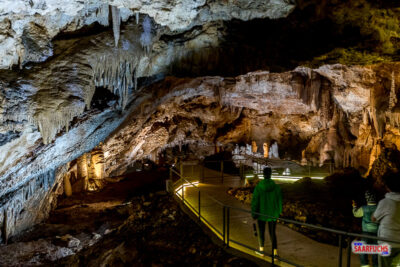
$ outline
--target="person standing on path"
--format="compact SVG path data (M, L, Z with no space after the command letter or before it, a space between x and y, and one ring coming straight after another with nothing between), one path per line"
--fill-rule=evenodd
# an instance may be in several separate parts
M371 219L375 221L379 222L378 237L389 239L400 242L400 173L388 173L381 177L387 189L388 193L386 193L385 198L380 201ZM400 243L387 242L383 241L379 241L378 243L382 244L386 243L391 246L391 254L388 256L379 256L379 267L395 267L400 266Z
M371 216L375 211L377 207L375 195L371 191L367 190L365 194L366 205L358 207L356 202L353 199L353 213L355 217L362 217L362 234L367 235L376 236L378 229L378 223L372 221ZM360 254L361 267L368 267L369 265L368 254ZM378 257L375 253L372 256L372 263L373 267L378 267ZM371 244L373 245L377 244L377 240L366 238L361 239L367 244Z
M253 194L251 203L252 215L253 219L257 220L257 224L259 247L259 252L263 255L264 251L265 233L265 229L267 221L270 238L274 252L274 256L277 256L277 249L276 226L277 217L282 213L282 197L281 188L277 185L271 179L271 175L272 171L270 167L267 167L263 169L264 179L259 182L255 188Z

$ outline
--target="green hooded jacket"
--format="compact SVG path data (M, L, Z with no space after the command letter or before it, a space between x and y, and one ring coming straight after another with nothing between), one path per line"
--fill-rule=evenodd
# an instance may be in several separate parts
M279 186L275 184L275 182L270 179L264 179L259 182L255 188L253 194L251 203L252 215L253 218L264 221L275 221L277 220L266 216L257 215L253 213L259 213L264 214L275 217L279 217L282 211L282 195L281 190Z

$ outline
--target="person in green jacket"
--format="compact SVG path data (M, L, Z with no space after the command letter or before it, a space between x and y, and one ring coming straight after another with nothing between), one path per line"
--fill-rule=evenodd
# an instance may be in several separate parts
M365 193L365 198L367 205L358 206L355 200L353 200L353 213L355 217L362 217L362 234L367 235L376 236L378 231L378 223L372 221L371 217L377 208L376 197L369 189ZM361 267L368 267L369 265L368 254L360 254ZM378 267L378 257L375 253L372 256L372 261L373 267ZM366 238L361 239L367 244L371 244L373 245L377 244L377 241L372 239Z
M263 171L264 175L264 179L259 182L255 188L253 193L251 205L252 213L252 217L257 220L258 238L260 250L261 254L263 254L264 248L265 234L265 230L266 222L268 222L268 227L270 238L271 239L274 253L275 256L277 256L277 249L276 226L277 217L282 213L282 195L280 187L271 180L271 175L272 171L270 167L266 167Z

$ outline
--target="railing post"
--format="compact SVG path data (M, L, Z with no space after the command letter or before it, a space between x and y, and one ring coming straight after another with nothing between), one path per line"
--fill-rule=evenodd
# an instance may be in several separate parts
M228 207L226 211L227 213L226 217L227 217L226 221L227 219L226 238L226 243L227 247L229 247L229 243L230 227L230 208Z
M180 162L180 175L181 177L179 178L183 179L183 164L184 163Z
M169 169L169 179L172 180L173 174L172 167L173 169L172 165Z
M200 222L201 220L201 192L199 189L198 194L198 218Z
M182 201L184 204L184 181L182 178L182 190L181 195L182 193Z
M339 234L339 253L338 266L341 267L342 267L342 234Z
M225 245L226 235L226 228L225 230L226 222L226 208L227 207L223 206L223 226L222 224L223 228L222 230L223 234L223 242Z
M347 239L347 246L348 244L347 253L347 267L350 267L351 261L351 239L349 236Z
M224 163L222 159L221 164L221 182L223 185L224 179Z
M201 182L204 183L204 178L205 170L204 161L201 165Z

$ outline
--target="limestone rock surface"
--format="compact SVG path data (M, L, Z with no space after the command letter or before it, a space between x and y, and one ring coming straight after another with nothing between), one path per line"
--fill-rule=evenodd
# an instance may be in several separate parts
M57 34L75 31L96 22L104 26L109 26L109 6L111 5L120 9L121 19L125 20L136 12L147 14L154 19L157 24L168 27L171 31L181 31L196 25L200 25L211 21L237 19L246 20L257 18L279 18L287 16L294 9L294 4L284 0L272 0L262 1L258 0L246 1L212 1L200 0L192 1L188 0L182 1L175 0L171 1L161 0L152 1L134 0L119 0L115 1L101 0L96 1L92 0L79 1L75 0L40 0L36 1L18 0L3 0L0 6L0 69L7 68L21 64L26 61L40 62L52 55L51 41ZM35 55L29 53L36 48Z

